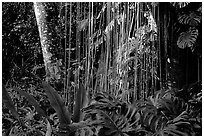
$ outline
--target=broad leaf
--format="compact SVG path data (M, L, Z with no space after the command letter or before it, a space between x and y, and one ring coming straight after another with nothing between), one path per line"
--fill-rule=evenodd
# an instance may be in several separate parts
M178 8L182 8L188 5L190 2L170 2L174 7Z
M46 82L42 82L42 84L47 95L49 99L51 105L55 110L59 119L60 125L61 127L62 125L62 127L67 125L71 123L71 118L70 120L71 115L70 114L66 108L64 103L62 99L58 94L57 91L53 90L55 89L53 88L48 84Z
M140 119L140 115L137 111L136 105L131 105L124 103L121 102L113 96L107 93L97 93L95 99L94 97L94 102L91 103L87 108L83 109L87 117L88 116L92 116L92 118L87 118L95 122L102 121L97 125L101 125L104 127L101 131L102 135L128 135L137 133L137 130L141 128L139 127L137 128Z
M187 32L182 32L179 37L177 43L178 47L183 49L187 47L192 47L196 40L198 35L198 30L194 28L190 28Z
M200 22L201 24L201 16L198 15L194 12L189 13L191 14L184 14L179 16L178 19L179 23L188 25L193 26L198 26L199 24Z
M85 107L86 105L87 107L88 101L88 97L86 93L86 91L82 83L80 81L79 84L79 88L77 88L77 92L75 98L74 112L73 115L73 122L77 122L81 121L83 117L81 109Z

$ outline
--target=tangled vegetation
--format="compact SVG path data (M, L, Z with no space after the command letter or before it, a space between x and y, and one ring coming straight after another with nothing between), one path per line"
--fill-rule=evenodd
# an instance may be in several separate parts
M75 100L75 108L73 113L70 112L65 105L62 98L51 86L44 82L42 82L44 89L49 101L45 106L38 104L36 95L35 97L22 90L15 87L12 89L20 94L15 103L24 105L19 105L18 114L6 89L3 86L3 101L7 107L12 112L13 117L10 116L9 112L4 109L3 120L5 122L7 121L8 126L4 125L3 132L6 135L62 135L95 136L140 136L178 136L201 135L202 131L202 115L200 106L202 105L201 84L197 83L188 88L180 90L176 89L168 90L162 90L158 91L153 95L149 96L146 101L139 100L131 104L125 102L106 92L101 93L97 93L87 106L85 107L86 102L84 94L85 93L83 85L80 85L77 91L77 97ZM46 103L45 102L47 98L43 99L43 95L38 101ZM181 99L181 95L185 95L189 93L191 94ZM50 108L55 110L56 112L51 113ZM200 92L195 94L195 90Z
M45 3L41 2L31 3L15 2L2 3L2 83L2 135L7 136L202 136L202 130L202 45L202 3L196 2L121 2L49 2Z

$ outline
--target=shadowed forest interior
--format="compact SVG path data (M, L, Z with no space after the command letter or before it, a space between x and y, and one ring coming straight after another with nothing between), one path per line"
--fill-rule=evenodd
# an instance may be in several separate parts
M2 2L2 9L2 131L2 135L19 136L123 136L202 136L202 2L196 2L32 2Z

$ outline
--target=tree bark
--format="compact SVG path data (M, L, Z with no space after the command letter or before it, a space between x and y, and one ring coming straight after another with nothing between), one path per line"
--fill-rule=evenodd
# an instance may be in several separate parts
M46 10L46 7L48 7L47 3L39 2L34 2L34 7L36 19L37 22L40 39L42 50L44 62L46 74L46 81L48 82L52 79L59 79L60 76L57 74L60 70L59 66L58 61L54 55L54 49L56 49L54 45L53 44L54 39L53 38L53 33L54 29L51 30L51 26L48 25L51 24L47 22L48 16L48 14Z

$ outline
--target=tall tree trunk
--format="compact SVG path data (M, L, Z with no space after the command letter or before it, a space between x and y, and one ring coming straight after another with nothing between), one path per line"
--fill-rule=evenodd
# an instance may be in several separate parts
M48 15L47 10L46 12L46 7L48 7L47 3L39 2L34 2L34 6L35 14L37 22L39 33L41 44L43 55L44 62L46 74L46 81L48 82L52 79L59 79L59 76L55 75L59 72L60 69L59 68L58 60L54 57L54 53L55 45L53 45L53 40L54 42L53 35L53 29L51 30L49 25L47 21Z

